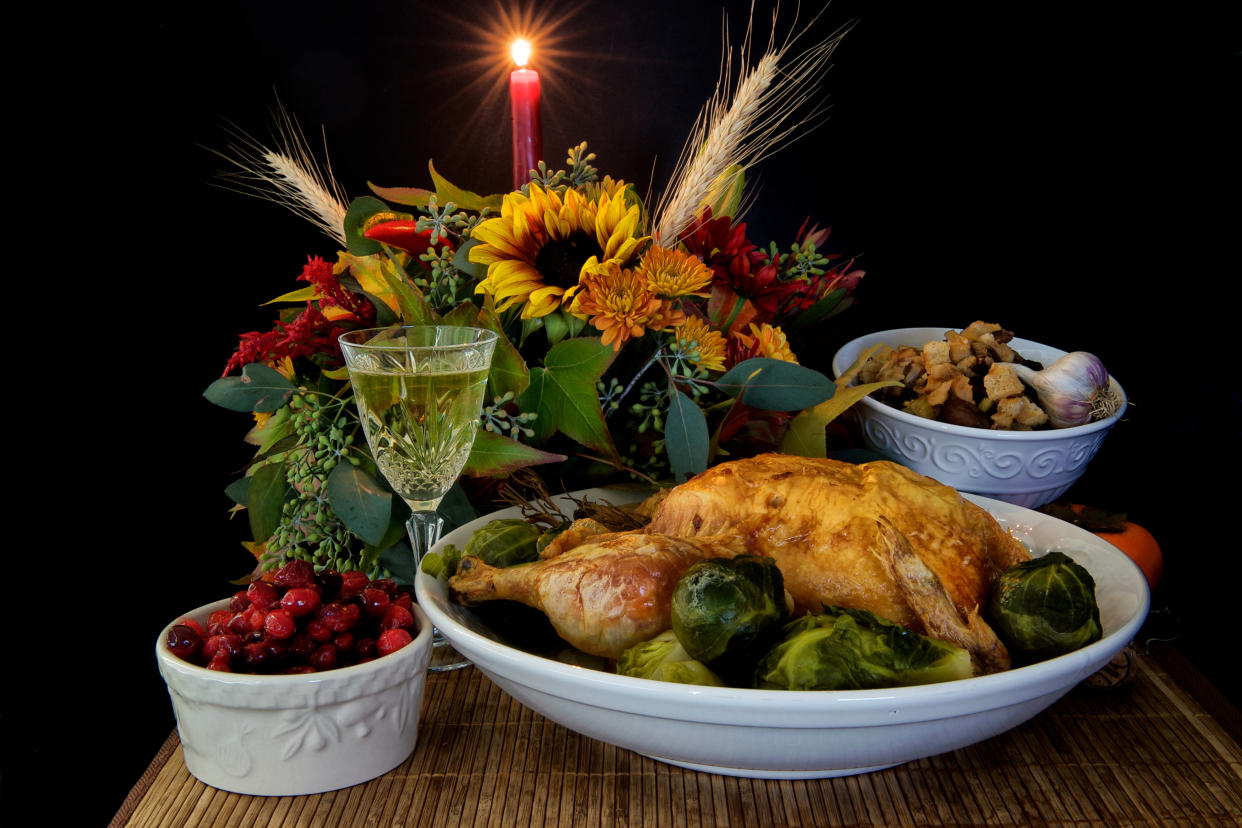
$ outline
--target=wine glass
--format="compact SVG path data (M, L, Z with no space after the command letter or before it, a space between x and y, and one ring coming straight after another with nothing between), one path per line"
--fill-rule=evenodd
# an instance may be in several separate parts
M476 432L497 334L485 329L451 326L407 326L352 331L339 338L365 435L378 468L396 493L409 505L412 514L406 525L414 552L416 568L440 536L443 522L435 511L459 475L469 455ZM432 672L456 669L468 664L436 630L433 637Z

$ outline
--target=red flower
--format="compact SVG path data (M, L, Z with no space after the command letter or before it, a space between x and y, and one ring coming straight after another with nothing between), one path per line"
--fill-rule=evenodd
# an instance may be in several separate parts
M688 251L697 256L714 271L714 283L731 286L735 278L750 274L753 268L767 259L767 255L746 238L746 223L733 224L729 216L712 219L710 209L705 209L690 235L683 240Z

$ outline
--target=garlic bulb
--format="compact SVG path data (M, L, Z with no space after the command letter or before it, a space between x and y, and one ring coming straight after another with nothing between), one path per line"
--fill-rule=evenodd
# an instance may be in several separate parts
M1066 354L1041 371L1017 364L1010 365L1020 379L1035 390L1041 404L1054 427L1061 428L1081 425L1110 416L1121 407L1122 402L1111 386L1109 374L1100 360L1088 352L1078 351Z

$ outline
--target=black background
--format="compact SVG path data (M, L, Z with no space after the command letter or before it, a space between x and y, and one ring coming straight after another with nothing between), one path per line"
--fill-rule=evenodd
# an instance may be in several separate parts
M89 390L35 383L52 400L56 445L23 463L40 469L27 493L62 517L37 520L34 554L47 582L80 595L70 634L26 610L34 641L72 639L72 646L39 647L36 677L6 671L4 800L89 776L89 792L58 802L94 822L108 819L175 723L152 653L159 629L181 611L224 596L249 568L243 520L229 520L223 490L247 460L245 420L202 399L244 331L269 327L273 313L259 304L292 288L307 255L333 256L335 245L292 213L217 187L228 122L266 142L276 96L320 146L321 125L336 177L352 197L374 184L428 186L427 159L451 180L481 193L510 186L504 24L495 2L346 4L314 1L132 6L132 20L86 19L56 57L64 77L30 69L36 103L10 125L29 146L14 165L41 232L36 255L10 265L32 297L11 311L89 337L74 355L91 379ZM832 227L831 246L867 270L855 306L830 333L831 348L801 359L826 370L834 346L869 330L916 325L961 327L976 319L996 320L1023 337L1101 355L1134 403L1071 496L1126 513L1155 533L1165 550L1166 574L1152 607L1174 613L1179 646L1235 698L1237 685L1214 640L1232 634L1239 569L1231 529L1238 454L1237 356L1231 351L1237 259L1220 253L1237 238L1238 27L1214 5L903 3L834 1L812 28L808 43L854 20L822 85L831 109L826 123L759 167L750 236L787 244L804 218ZM535 4L547 26L531 62L543 75L544 152L560 167L567 147L586 139L601 170L659 192L718 76L722 4L715 2L566 2ZM737 42L748 3L724 3ZM771 4L759 2L756 29L762 46ZM69 699L56 702L48 682L69 682ZM777 30L787 32L794 4L786 3Z

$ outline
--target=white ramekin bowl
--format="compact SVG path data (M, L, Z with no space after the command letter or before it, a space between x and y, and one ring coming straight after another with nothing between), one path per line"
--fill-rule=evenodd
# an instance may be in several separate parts
M216 672L185 661L170 653L164 641L175 620L162 631L156 643L156 657L172 701L186 766L192 775L212 787L241 794L281 796L318 793L359 784L386 773L407 759L415 747L432 638L432 625L417 604L412 609L419 631L412 642L399 650L365 663L323 672L294 675L261 675ZM195 619L205 626L211 611L229 606L227 598L178 617Z

